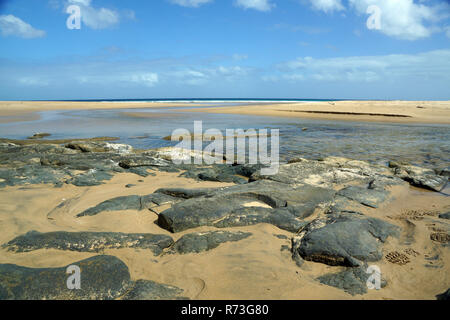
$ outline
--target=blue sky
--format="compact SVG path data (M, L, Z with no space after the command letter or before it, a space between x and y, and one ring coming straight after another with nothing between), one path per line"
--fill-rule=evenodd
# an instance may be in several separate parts
M27 99L80 99L161 98L334 98L381 99L450 99L450 2L441 0L153 0L149 1L137 0L0 0L0 100ZM81 14L81 29L68 29L66 23L70 15L65 11L69 5L79 6Z

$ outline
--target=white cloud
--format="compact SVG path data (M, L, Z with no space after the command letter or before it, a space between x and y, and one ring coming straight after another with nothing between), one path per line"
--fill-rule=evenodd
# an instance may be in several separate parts
M212 2L214 0L170 0L170 2L181 6L188 7L198 7L205 4Z
M31 25L25 22L19 18L13 15L0 15L0 31L3 36L16 36L29 39L34 38L44 37L46 33L44 31L33 28Z
M225 67L223 66L216 66L218 67L191 69L181 70L165 73L168 79L174 80L180 84L197 85L202 85L206 84L210 82L214 79L222 81L232 81L238 79L249 74L250 69L238 66Z
M80 6L81 10L81 19L83 24L93 29L103 29L111 27L119 23L119 14L115 10L104 8L94 8L91 4L92 0L68 0L67 4L74 4Z
M143 85L148 87L152 87L156 85L159 81L159 77L157 73L145 73L141 74L136 74L132 75L128 78L125 78L125 80L129 80L128 79L132 82Z
M326 12L326 13L336 11L340 11L345 10L345 8L342 3L341 0L310 0L311 4L314 9L320 10Z
M396 54L380 56L361 56L317 59L310 57L301 57L294 60L278 65L281 74L284 79L297 80L338 81L363 82L387 81L396 81L399 79L417 79L421 81L426 81L430 79L448 81L450 80L450 50L439 50L416 54Z
M32 77L23 77L18 79L19 84L25 86L48 86L49 84L50 83L46 80L42 78Z
M236 5L245 9L254 9L260 11L270 11L275 5L269 0L235 0L235 5Z
M373 12L367 13L369 6L375 6L379 8L380 16L380 27L378 31L389 36L401 39L410 40L415 40L431 36L432 33L442 31L442 29L435 25L441 20L449 17L448 13L450 8L448 4L442 3L438 5L432 5L426 0L348 0L349 8L353 9L359 14L368 18L373 15ZM346 9L341 0L309 0L313 8L329 13L336 11L341 11Z
M111 84L116 84L120 83L123 85L134 85L148 87L153 87L159 83L159 74L150 72L149 73L141 72L135 72L129 71L127 72L122 72L107 74L102 74L80 75L73 78L81 84L106 85Z
M416 3L412 0L349 0L350 5L359 13L364 15L370 5L376 5L381 11L380 19L381 27L379 31L389 36L409 40L414 40L428 37L437 29L430 25L440 19L439 7L434 7Z

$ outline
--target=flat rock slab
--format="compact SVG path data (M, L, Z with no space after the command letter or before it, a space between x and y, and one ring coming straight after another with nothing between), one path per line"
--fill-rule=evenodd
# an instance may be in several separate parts
M79 267L81 272L80 276L81 284L81 289L77 290L69 290L67 286L67 281L70 276L67 272L68 266L60 268L29 268L11 264L0 264L0 300L110 300L118 298L126 293L132 284L128 267L120 260L114 256L101 255L77 262L71 264Z
M12 240L3 246L11 251L18 252L28 252L41 249L53 249L74 251L81 252L99 252L106 249L135 248L151 250L155 255L161 254L164 249L170 247L174 242L170 236L165 235L143 234L131 234L108 232L58 232L42 233L35 231L31 231Z
M132 289L121 298L121 300L186 300L189 298L182 296L184 291L177 287L158 283L153 281L147 280L137 280Z
M68 184L73 184L73 185L81 187L86 186L95 186L103 184L104 181L110 180L113 176L111 173L104 171L92 169L88 171L88 172L77 175L70 179L65 181Z
M126 196L114 198L103 202L82 212L77 215L77 217L92 216L96 215L101 212L108 211L132 210L142 210L141 197L137 195L129 195L131 196Z
M436 174L434 170L419 167L407 164L390 161L389 166L393 171L395 175L408 182L412 185L418 187L427 189L439 192L443 190L447 184L449 179L448 176Z
M336 194L357 202L361 204L369 207L376 208L382 203L386 201L389 195L389 192L383 189L370 189L366 187L355 186L351 186L340 190L340 191Z
M252 235L251 233L241 232L213 231L211 232L202 232L187 234L183 236L176 242L172 248L173 251L181 254L194 253L199 253L204 251L208 251L217 247L222 243L239 241L249 237Z
M316 279L321 283L330 286L338 288L352 295L362 295L368 292L367 281L371 275L367 273L367 266L357 268L346 268L346 270L336 273L332 273L321 276ZM385 287L387 283L384 279L381 279L381 288Z
M232 211L225 217L211 224L215 227L220 228L236 227L249 226L264 223L271 224L281 229L294 233L298 231L308 223L298 219L286 208L271 209L258 207L248 207L246 208L240 208Z
M367 261L379 261L382 257L382 243L384 243L388 236L399 236L399 228L393 225L378 219L365 217L357 214L336 214L312 221L299 235L293 239L293 252L297 251L300 256L305 260L328 264L334 266L341 266L356 267Z
M102 212L106 212L126 210L138 210L138 211L155 207L167 204L172 204L181 200L172 196L161 193L156 193L144 196L133 195L113 198L105 201L80 213L76 217L78 218L86 216L93 216L98 214Z
M224 227L242 225L247 225L264 222L271 223L276 220L276 216L288 223L292 222L297 218L304 218L312 214L318 205L331 200L336 192L332 190L309 186L293 187L285 184L267 180L256 181L256 182L213 190L204 190L185 196L188 192L175 191L182 197L188 199L174 204L171 208L160 213L158 219L158 225L172 232L178 232L201 226L219 226ZM177 195L167 189L162 192Z
M329 188L351 182L356 182L360 184L368 184L375 180L379 186L402 184L402 180L396 177L389 171L387 167L376 166L362 161L354 161L342 158L329 157L321 161L299 159L298 161L280 166L277 174L273 175L263 175L259 172L253 173L249 181L265 180L270 180L292 185L309 185Z

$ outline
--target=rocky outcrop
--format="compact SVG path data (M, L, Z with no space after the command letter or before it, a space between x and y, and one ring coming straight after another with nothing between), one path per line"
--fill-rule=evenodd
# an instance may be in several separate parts
M182 296L184 291L177 287L158 283L153 281L147 280L137 280L132 287L120 300L186 300L189 298Z
M128 154L134 150L131 146L123 144L114 144L106 142L81 141L75 141L67 144L65 146L70 149L77 150L84 152L116 152L122 154Z
M404 163L391 161L389 163L389 167L392 168L395 175L408 182L412 185L422 188L428 189L439 192L444 189L448 181L448 177L444 175L437 175L434 170L422 168Z
M252 174L250 178L251 181L266 179L292 185L310 185L328 188L345 184L351 182L366 185L370 183L378 185L380 187L402 184L401 179L394 177L387 167L372 165L366 162L334 157L330 157L319 161L301 159L297 159L296 162L280 166L278 173L274 175L262 175L259 171Z
M312 214L317 206L332 199L334 191L326 189L308 186L297 188L281 183L264 180L253 183L206 191L207 195L199 192L197 197L193 197L183 201L175 203L172 207L159 214L158 223L161 227L172 232L178 232L201 226L214 226L225 227L247 225L264 222L271 223L276 221L277 226L285 225L292 232L293 227L300 224L295 222L297 218L304 218ZM168 192L167 188L164 192Z
M361 266L363 262L376 261L382 259L382 245L389 236L398 236L399 228L381 220L373 218L369 218L362 215L348 213L337 214L329 215L323 218L319 218L314 220L304 228L300 234L293 239L293 252L296 252L305 260L323 263L334 266L341 266L354 267Z
M113 256L100 255L59 268L29 268L11 264L0 264L0 300L111 300L115 299L132 300L163 300L185 299L182 289L148 280L131 281L128 267L119 259ZM69 267L77 266L80 271L80 289L69 289L67 284L71 275L68 271Z
M342 196L346 198L357 202L365 206L376 208L382 203L386 201L389 195L389 192L383 189L373 189L366 187L355 186L352 186L341 189L337 194L338 196Z
M2 246L16 253L33 251L41 249L53 249L84 252L100 252L106 249L137 248L150 250L156 255L161 254L164 249L170 247L173 243L173 239L166 235L144 234L131 234L108 232L58 232L42 233L35 231L31 231L23 235L19 236Z
M61 268L30 268L9 264L0 264L0 300L109 300L116 299L124 295L133 284L130 278L130 274L128 268L122 261L117 258L112 256L103 255L94 257L71 264L80 268L81 272L81 289L75 290L68 289L67 282L70 275L66 272L69 265Z
M352 295L361 295L366 294L368 290L367 284L367 280L369 280L370 274L367 273L367 265L355 268L347 268L341 272L328 274L318 277L317 279L320 283L340 289ZM384 288L387 284L386 280L381 279L380 288Z

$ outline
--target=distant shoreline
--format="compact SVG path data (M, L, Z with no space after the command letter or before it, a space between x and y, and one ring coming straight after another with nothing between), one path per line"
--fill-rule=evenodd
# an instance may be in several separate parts
M432 124L450 124L450 101L408 101L356 100L296 101L265 101L212 100L182 101L175 102L155 101L151 102L134 100L132 101L0 101L0 123L27 121L40 117L37 112L57 110L89 110L167 108L183 108L182 112L202 112L224 114L237 114L263 116L296 118L345 121ZM207 108L195 108L191 109L185 107L205 107L205 102L211 105ZM221 103L234 103L229 106L217 106Z

